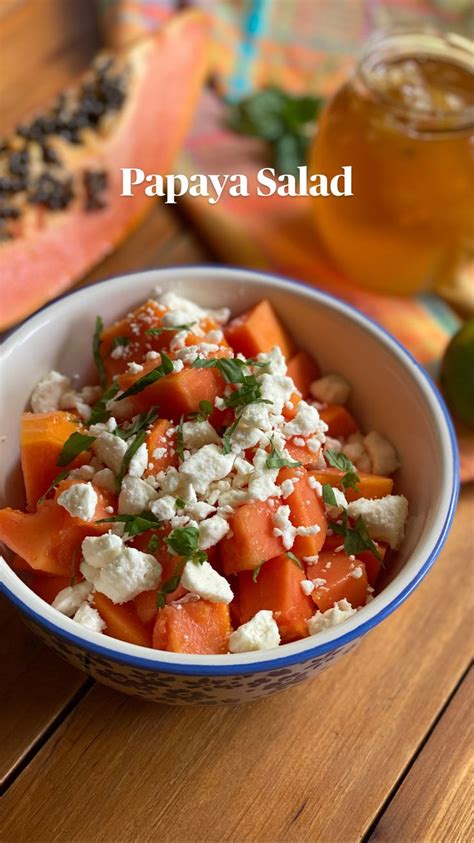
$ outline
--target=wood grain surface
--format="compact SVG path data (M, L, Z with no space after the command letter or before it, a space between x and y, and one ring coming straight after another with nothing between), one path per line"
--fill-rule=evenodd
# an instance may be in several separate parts
M0 774L8 785L0 807L1 843L213 843L223 841L261 843L356 843L473 843L469 809L469 730L472 726L473 679L467 672L472 656L472 568L474 496L473 486L463 491L451 536L435 567L413 596L354 650L314 680L269 699L239 707L195 708L168 707L144 703L95 685L50 653L21 623L13 607L0 607ZM0 109L2 126L11 126L28 110L70 83L89 60L100 41L93 0L0 0ZM184 218L158 203L140 228L81 283L90 283L123 272L156 266L208 262L214 258Z

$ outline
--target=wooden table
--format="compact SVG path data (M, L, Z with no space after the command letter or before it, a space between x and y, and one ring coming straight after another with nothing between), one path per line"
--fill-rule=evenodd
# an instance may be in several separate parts
M415 594L351 653L313 681L263 701L238 707L174 708L140 702L97 685L52 655L24 626L11 606L2 603L0 649L1 680L0 773L4 789L0 820L3 843L80 843L209 842L234 841L320 843L347 843L360 840L405 843L467 843L474 838L469 790L474 680L470 668L472 648L471 610L474 488L464 488L452 532L439 560ZM69 80L95 49L98 36L89 0L0 0L0 8L9 86L0 83L3 118L8 124L20 116L19 105L37 102ZM136 268L213 260L211 254L179 216L158 204L146 222L115 254L91 273L84 283Z

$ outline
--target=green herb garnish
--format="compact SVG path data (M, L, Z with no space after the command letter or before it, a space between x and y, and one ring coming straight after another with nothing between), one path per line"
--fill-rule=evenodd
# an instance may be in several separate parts
M184 417L185 416L181 415L177 428L176 451L181 461L185 460L184 459L184 446L183 433Z
M178 497L175 500L176 508L179 509L183 510L185 508L186 504L186 502L182 499Z
M239 414L234 421L226 430L223 437L223 454L226 455L231 452L231 439L241 420L241 416Z
M106 407L107 403L113 399L119 390L119 383L114 382L103 394L99 400L93 407L87 423L90 426L97 423L106 421L110 418L111 414Z
M254 583L256 583L262 567L264 563L262 562L255 568L252 574L252 579Z
M107 382L107 377L100 350L102 342L101 336L104 327L103 322L100 316L96 316L95 329L93 337L93 356L99 375L100 386L105 389Z
M289 467L291 468L300 466L301 462L297 461L293 461L283 457L273 443L273 438L271 441L271 451L269 455L266 460L266 467L269 469L278 469L284 467Z
M208 359L202 358L197 358L192 365L193 368L217 368L228 383L236 384L243 383L246 376L245 370L250 366L258 366L263 367L269 365L266 363L260 363L252 359L244 360L237 358L222 358L212 358Z
M182 563L178 563L172 576L162 584L162 585L156 596L156 605L159 610L164 607L166 603L166 597L177 589L180 583L183 564Z
M146 511L138 515L127 515L125 514L113 516L97 521L96 524L105 523L123 523L126 527L125 532L130 538L152 529L156 529L160 522L151 512Z
M361 515L358 517L353 527L348 526L348 520L347 511L344 511L341 523L330 521L329 525L335 535L341 535L344 539L344 550L347 555L356 555L366 550L370 551L378 561L382 562L382 558L375 544L368 534L367 528Z
M184 330L189 331L193 328L192 327L196 322L179 325L164 326L157 328L151 328L145 331L145 334L153 336L160 336L163 332L167 332L172 331L179 332Z
M314 136L314 125L324 101L319 97L305 96L292 96L277 87L269 87L253 94L242 100L231 108L229 123L230 128L236 132L261 138L269 144L273 157L276 170L280 173L297 175L297 168L307 163L309 139Z
M186 560L190 560L201 565L207 558L207 554L203 551L199 550L199 531L196 527L190 526L180 528L175 528L164 541L175 554L182 557Z
M114 349L118 347L126 347L129 345L130 339L128 336L119 336L115 337L112 345L112 349Z
M147 551L152 554L158 549L159 544L159 540L157 534L153 534L150 539L147 546Z
M350 487L356 491L357 491L357 484L361 481L352 462L341 452L336 451L332 449L325 450L325 455L330 465L344 472L341 482L343 489Z
M66 469L66 470L59 473L53 480L47 489L43 494L37 501L37 505L41 505L45 500L48 495L60 482L68 477L70 473L70 469Z
M297 566L300 570L304 569L303 565L301 561L293 552L287 550L286 554Z
M322 496L325 503L331 506L338 506L334 490L331 484L326 483L322 485Z
M173 372L173 363L169 357L163 352L161 352L161 364L140 378L121 395L117 400L120 401L130 396L138 394L149 386L172 372Z
M154 423L158 416L158 408L154 406L144 413L138 415L132 425L126 429L117 427L114 434L125 440L126 440L142 432L147 430L150 425Z
M57 459L56 465L61 466L66 466L76 458L81 453L89 450L97 437L74 432L66 441Z
M120 491L122 482L129 467L131 460L141 446L146 441L147 431L142 429L136 436L132 443L128 447L123 457L120 470L116 480L117 493Z
M272 404L271 400L261 399L261 388L255 375L243 376L241 381L242 385L228 396L223 399L226 407L235 409L240 407L244 407L250 404L261 403Z
M199 403L199 412L189 414L188 418L201 422L207 420L213 411L213 407L212 403L206 400L201 400Z

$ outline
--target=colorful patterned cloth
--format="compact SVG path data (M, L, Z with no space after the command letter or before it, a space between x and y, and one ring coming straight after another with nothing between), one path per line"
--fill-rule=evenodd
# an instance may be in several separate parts
M187 212L222 261L282 273L327 290L357 306L393 333L435 377L448 340L460 323L456 316L437 296L427 295L410 298L388 297L364 291L355 287L330 265L317 241L309 210L310 198L257 197L254 188L257 170L266 164L264 147L259 141L232 133L225 128L226 101L216 92L206 91L203 96L195 124L176 172L193 173L242 173L248 176L250 196L238 198L223 194L218 204L210 205L205 198L184 198ZM330 94L347 75L362 42L375 27L395 22L425 22L430 19L466 30L472 25L472 6L468 2L464 13L462 0L392 0L382 3L375 0L204 0L194 3L209 12L214 24L213 67L217 90L229 100L237 99L256 87L274 83L292 91ZM174 10L173 0L101 0L111 42L121 42L160 25ZM474 480L474 437L470 432L458 430L461 459L461 481ZM456 14L449 9L455 4Z

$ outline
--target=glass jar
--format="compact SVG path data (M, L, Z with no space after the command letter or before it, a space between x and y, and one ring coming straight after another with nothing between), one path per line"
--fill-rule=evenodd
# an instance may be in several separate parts
M322 114L310 158L310 172L336 175L343 166L352 165L352 197L317 197L312 200L312 209L321 237L333 258L351 280L367 288L383 292L405 294L421 291L446 281L473 250L474 236L474 46L461 36L403 31L377 37L367 47L353 75L331 100Z

